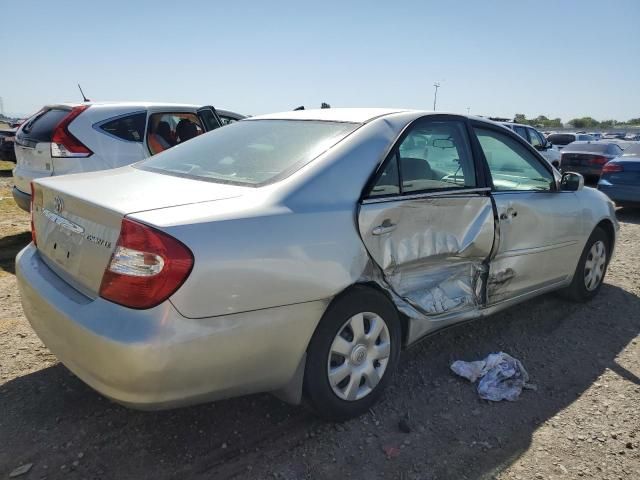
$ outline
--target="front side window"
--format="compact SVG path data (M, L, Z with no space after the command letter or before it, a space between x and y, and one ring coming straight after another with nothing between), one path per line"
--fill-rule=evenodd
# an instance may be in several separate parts
M553 189L554 178L551 172L545 168L539 160L524 146L514 139L505 134L488 129L475 127L474 129L489 167L495 190L500 191L548 191Z
M514 126L514 131L523 138L528 141L525 127L518 126Z
M543 145L543 143L537 131L533 129L529 128L528 131L531 145L535 147L539 147Z
M114 119L100 124L99 128L109 134L123 140L135 142L143 142L146 119L146 112L140 112Z
M183 143L205 132L199 118L195 113L175 113L156 113L150 116L147 134L147 141L150 152L154 155L170 148L180 143Z
M307 164L332 147L357 128L361 124L341 122L293 120L252 120L239 122L215 130L188 142L182 148L170 150L136 165L139 168L163 173L219 183L227 183L251 186L259 186L273 182L285 177Z

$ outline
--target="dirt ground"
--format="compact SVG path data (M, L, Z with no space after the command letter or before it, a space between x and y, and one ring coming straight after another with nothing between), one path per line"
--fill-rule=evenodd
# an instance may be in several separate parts
M61 365L34 334L22 313L14 273L13 256L30 241L28 216L12 205L9 164L0 162L0 423L0 478L7 478L17 467L32 464L28 472L18 478L33 479L247 478L300 479L384 478L389 479L640 479L640 212L618 211L622 229L616 255L600 295L588 305L571 304L549 294L498 315L436 334L404 353L398 373L381 402L365 416L342 424L326 424L302 409L289 406L269 395L258 395L165 412L145 413L126 409L96 394ZM469 382L453 376L448 367L456 359L474 360L502 350L522 360L538 389L525 391L519 401L493 404L480 400ZM409 433L400 430L398 423L408 418Z

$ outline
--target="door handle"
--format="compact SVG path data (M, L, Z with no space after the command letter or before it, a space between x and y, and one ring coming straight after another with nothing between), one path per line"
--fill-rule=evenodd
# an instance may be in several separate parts
M377 236L392 232L393 231L397 228L397 224L393 224L389 222L385 221L383 224L376 227L372 229L372 234Z

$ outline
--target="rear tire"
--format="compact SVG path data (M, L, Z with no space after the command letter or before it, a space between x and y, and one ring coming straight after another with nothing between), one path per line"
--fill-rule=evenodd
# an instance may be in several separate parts
M609 257L611 250L610 240L606 232L601 227L596 227L589 238L581 255L571 284L563 292L565 297L577 302L585 302L590 300L596 296L603 284L609 261Z
M356 286L333 301L325 313L309 344L304 379L304 392L309 404L318 415L330 421L342 421L365 413L379 398L392 376L397 366L401 347L401 327L399 317L394 305L383 294L365 286Z

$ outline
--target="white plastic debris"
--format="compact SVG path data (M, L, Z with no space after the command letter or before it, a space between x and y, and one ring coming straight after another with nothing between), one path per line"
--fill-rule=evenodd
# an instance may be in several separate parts
M471 362L455 361L450 367L453 372L473 382L480 379L477 387L477 391L480 397L487 400L496 401L506 400L511 401L517 400L524 388L536 389L534 385L528 384L529 376L525 369L520 361L503 352L489 354L484 360Z

